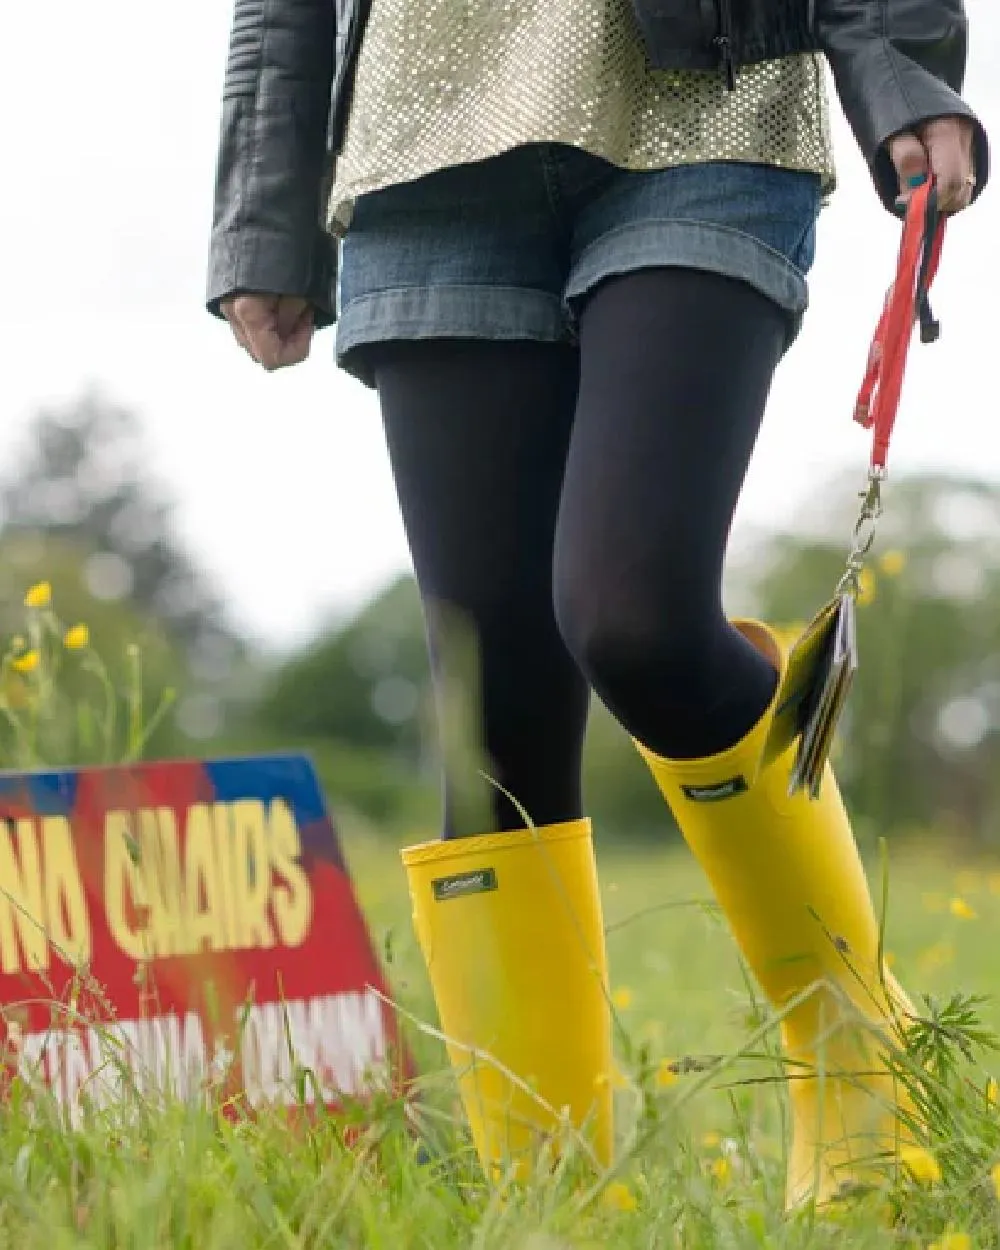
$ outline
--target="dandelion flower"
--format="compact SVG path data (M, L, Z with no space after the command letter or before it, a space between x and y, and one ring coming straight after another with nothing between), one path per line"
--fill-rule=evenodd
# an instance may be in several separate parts
M990 1173L993 1186L998 1201L1000 1201L1000 1163L993 1166Z
M658 1066L655 1079L656 1085L660 1088L668 1088L676 1082L678 1078L673 1062L664 1058Z
M63 640L67 650L82 650L88 647L90 641L89 628L85 623L78 623L68 629Z
M39 655L37 650L30 650L14 658L12 663L15 670L21 673L29 673L37 669L39 662Z
M709 1149L713 1149L719 1146L721 1141L720 1133L713 1131L708 1131L703 1134L701 1141L704 1148Z
M959 919L970 920L977 918L977 913L963 898L956 896L951 901L949 906L952 915Z
M611 1209L624 1212L634 1211L637 1207L637 1200L632 1190L624 1182L611 1182L605 1190L603 1197L604 1204Z
M989 1106L996 1107L1000 1101L1000 1085L995 1077L989 1077L986 1083L985 1090L986 1101Z
M720 1183L724 1184L729 1180L731 1173L731 1167L729 1159L721 1155L713 1160L710 1169L713 1178Z
M42 609L50 606L52 599L51 584L45 580L31 586L25 594L24 603L27 608Z
M897 549L892 549L884 553L879 562L880 571L888 578L895 578L902 572L906 565L906 554Z
M941 1180L940 1166L932 1153L926 1149L915 1145L903 1145L901 1149L901 1161L913 1180L919 1183L931 1185Z
M969 1234L964 1232L952 1232L944 1234L941 1238L930 1245L929 1250L972 1250L973 1243Z
M594 1082L595 1089L602 1090L609 1087L614 1090L621 1090L627 1088L629 1083L626 1077L616 1065L609 1073L601 1073L596 1076Z
M632 991L627 987L621 987L613 993L612 1000L616 1009L621 1011L626 1010L631 1006L633 998Z

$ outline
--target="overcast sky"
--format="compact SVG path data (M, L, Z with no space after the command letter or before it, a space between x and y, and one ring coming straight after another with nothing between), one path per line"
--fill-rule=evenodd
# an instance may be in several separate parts
M372 393L334 369L331 331L319 335L308 364L270 377L252 365L203 309L204 268L221 83L231 11L231 0L175 0L167 7L126 0L5 5L0 42L0 130L4 173L0 198L0 382L5 418L0 467L7 465L33 409L95 385L143 417L159 471L174 492L186 541L217 580L239 623L275 645L288 644L310 632L325 615L347 611L408 563ZM833 469L855 465L863 478L869 439L850 419L867 346L894 265L898 226L879 206L839 112L836 119L841 188L822 218L810 309L802 336L782 368L740 511L742 524L781 523ZM1000 477L1000 435L995 362L1000 352L1000 186L950 227L934 303L944 334L935 347L914 346L892 459L894 469L946 466ZM1000 13L995 0L967 0L974 35L966 94L995 136L1000 133Z

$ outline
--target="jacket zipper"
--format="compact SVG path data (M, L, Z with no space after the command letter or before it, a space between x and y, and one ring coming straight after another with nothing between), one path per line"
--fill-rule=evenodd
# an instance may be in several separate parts
M731 0L717 0L719 16L719 32L714 41L719 49L720 66L727 88L731 91L735 89L736 75L736 66L732 43L732 36L733 28L732 19Z

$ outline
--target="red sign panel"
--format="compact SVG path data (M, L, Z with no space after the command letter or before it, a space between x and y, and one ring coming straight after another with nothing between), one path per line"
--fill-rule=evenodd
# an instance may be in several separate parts
M177 762L0 776L0 1017L3 1021L7 1080L18 1074L45 1081L74 1117L84 1102L120 1096L123 1086L185 1097L215 1096L233 1105L343 1103L408 1074L384 980L311 764L301 756L271 756L210 762Z

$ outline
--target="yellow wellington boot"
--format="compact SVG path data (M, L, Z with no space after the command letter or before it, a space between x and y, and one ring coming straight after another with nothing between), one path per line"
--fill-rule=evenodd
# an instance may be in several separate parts
M571 1123L581 1129L600 1165L609 1164L612 1150L611 1035L603 922L589 822L584 820L552 826L429 843L404 850L416 932L430 977L440 1021L478 1154L487 1174L495 1175L512 1162L522 1177L532 1168L541 1141L567 1111ZM508 1071L531 1089L508 1079Z
M795 746L764 770L758 767L773 712L773 705L741 743L711 758L685 761L665 760L639 746L687 842L704 871L746 961L774 1007L779 1010L817 984L816 991L790 1010L781 1024L793 1128L786 1196L790 1207L812 1198L821 1204L854 1185L873 1180L905 1136L898 1114L904 1095L889 1073L877 1031L898 1041L911 1007L893 979L879 966L877 920L849 821L831 769L827 768L818 800L786 795ZM736 625L783 673L787 656L766 626L743 620Z

